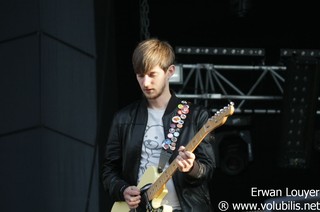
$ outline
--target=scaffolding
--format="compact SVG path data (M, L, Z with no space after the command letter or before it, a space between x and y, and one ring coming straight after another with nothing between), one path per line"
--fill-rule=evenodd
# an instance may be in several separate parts
M238 65L225 65L203 64L177 64L178 74L181 76L174 76L180 78L176 83L172 82L172 85L177 93L177 96L186 99L192 100L196 103L202 102L207 107L211 108L213 111L219 109L215 105L220 106L216 103L212 104L212 100L219 101L217 100L233 101L237 101L236 106L236 113L280 113L279 102L282 98L285 79L285 66L260 66ZM258 101L261 106L257 107Z

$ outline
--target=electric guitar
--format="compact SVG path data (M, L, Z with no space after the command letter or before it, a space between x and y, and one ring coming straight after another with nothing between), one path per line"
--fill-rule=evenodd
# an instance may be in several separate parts
M162 200L168 192L165 185L172 176L176 171L178 167L178 163L174 160L169 166L163 173L159 174L156 167L151 166L146 170L141 179L137 187L141 189L141 203L137 209L130 209L125 201L119 202L115 202L112 208L112 212L133 212L137 211L146 212L171 212L173 207L166 205L161 205ZM217 112L210 118L185 147L185 150L188 151L193 152L196 148L202 141L211 131L224 124L229 116L233 114L234 110L234 103L232 102Z

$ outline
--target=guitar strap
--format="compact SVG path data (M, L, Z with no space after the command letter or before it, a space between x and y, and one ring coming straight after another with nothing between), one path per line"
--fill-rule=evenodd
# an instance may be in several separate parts
M162 150L160 156L158 168L158 173L162 173L164 169L166 164L171 156L173 152L176 148L176 143L183 127L184 125L185 120L187 117L188 112L189 114L189 107L188 102L183 100L178 104L177 108L177 113L172 117L170 127L165 139L162 143Z

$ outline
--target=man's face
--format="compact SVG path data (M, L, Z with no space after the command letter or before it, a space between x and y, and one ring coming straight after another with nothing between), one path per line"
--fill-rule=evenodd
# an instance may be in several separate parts
M146 75L142 75L138 74L136 76L141 89L147 99L155 99L159 97L164 91L164 90L168 88L168 78L170 77L168 71L166 72L158 66L156 66L150 70Z

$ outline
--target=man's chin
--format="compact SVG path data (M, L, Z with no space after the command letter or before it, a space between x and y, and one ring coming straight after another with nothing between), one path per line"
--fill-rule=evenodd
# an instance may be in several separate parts
M150 100L156 99L159 95L152 93L144 93L145 97Z

